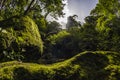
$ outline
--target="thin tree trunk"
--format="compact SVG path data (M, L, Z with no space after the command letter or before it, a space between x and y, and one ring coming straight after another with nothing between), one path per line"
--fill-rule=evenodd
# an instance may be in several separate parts
M32 0L25 11L24 14L25 15L28 13L31 7L35 0Z
M6 1L7 0L1 0L0 3L0 10L3 8L4 4Z
M45 15L44 18L45 16L45 20L49 14L49 10Z

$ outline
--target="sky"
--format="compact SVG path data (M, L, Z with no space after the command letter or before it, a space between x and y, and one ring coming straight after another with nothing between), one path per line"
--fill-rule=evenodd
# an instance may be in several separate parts
M94 8L95 8L96 4L97 4L98 0L65 0L64 2L66 5L64 8L63 12L66 14L64 18L59 18L59 20L58 21L62 23L66 23L67 21L67 17L71 15L75 15L74 14L78 15L78 20L82 22L84 22L84 18L89 15L91 10Z

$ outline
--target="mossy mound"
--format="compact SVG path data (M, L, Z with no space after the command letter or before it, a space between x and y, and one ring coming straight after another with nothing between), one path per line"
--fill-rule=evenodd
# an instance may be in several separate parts
M79 54L68 60L61 62L49 65L42 65L31 63L23 63L15 61L11 62L1 63L0 66L0 80L119 80L120 78L120 57L118 53L112 52L108 52L99 51L95 52L84 52Z
M1 28L0 35L0 52L2 56L3 51L11 52L14 51L15 53L19 53L18 52L22 53L27 60L28 57L30 61L30 57L33 61L34 59L32 58L37 58L37 56L39 56L43 49L43 45L40 34L39 33L38 27L37 26L32 19L27 16L16 16L12 17L6 20L0 21L0 30Z

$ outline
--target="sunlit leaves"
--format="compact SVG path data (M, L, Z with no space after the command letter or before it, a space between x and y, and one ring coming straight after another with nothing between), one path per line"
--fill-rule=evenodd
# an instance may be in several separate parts
M96 8L91 11L91 15L99 15L97 16L102 15L115 14L117 14L118 13L120 8L120 4L118 0L105 0L107 1L103 0L99 0L99 2L96 6Z
M62 31L57 34L52 35L47 38L48 41L50 41L50 43L54 45L55 44L58 42L59 42L67 36L69 36L71 34L65 31Z
M95 20L96 24L97 25L95 25L98 32L99 32L99 36L98 40L99 40L98 46L100 50L103 49L101 50L106 50L119 51L119 46L120 36L119 38L120 34L120 0L99 0L99 2L96 6L95 9L92 10L91 13L92 16L97 17L96 22Z

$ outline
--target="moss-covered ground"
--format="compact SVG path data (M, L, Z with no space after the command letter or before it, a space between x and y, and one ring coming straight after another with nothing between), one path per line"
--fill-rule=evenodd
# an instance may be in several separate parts
M15 61L1 63L0 66L0 80L120 80L120 58L119 53L106 51L98 51L94 52L90 51L86 51L86 52L79 53L79 54L69 59L62 62L55 63L53 64L45 65L33 63L27 63Z

